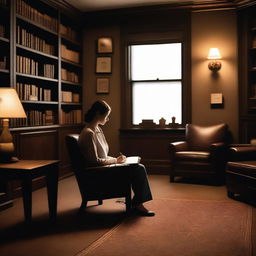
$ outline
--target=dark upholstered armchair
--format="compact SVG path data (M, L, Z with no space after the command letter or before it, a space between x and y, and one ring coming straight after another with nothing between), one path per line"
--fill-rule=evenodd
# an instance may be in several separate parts
M79 134L71 134L66 136L66 142L69 154L71 160L71 164L76 177L82 199L80 210L84 209L86 206L88 201L97 200L101 205L103 199L108 199L112 198L125 197L126 201L126 212L131 208L131 182L129 172L125 170L126 166L119 167L110 165L93 167L85 167L84 159L81 153L78 144Z
M170 155L171 161L170 178L170 182L174 181L175 176L179 176L187 178L193 177L207 179L211 182L218 184L223 183L224 179L225 166L228 154L228 149L227 145L229 137L228 126L225 124L221 124L205 127L203 127L191 124L186 124L186 137L185 141L176 142L170 143Z
M226 166L226 183L227 193L230 198L236 199L252 204L256 207L256 145L246 144L240 144L236 145L232 145L229 150L230 150L230 160Z

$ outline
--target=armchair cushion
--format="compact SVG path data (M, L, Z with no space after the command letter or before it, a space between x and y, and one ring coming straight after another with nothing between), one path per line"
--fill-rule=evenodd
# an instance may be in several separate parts
M210 154L209 152L203 151L180 151L175 153L175 157L177 161L194 161L205 162L209 162Z
M227 130L228 128L226 124L220 124L212 126L206 127L202 127L197 125L191 124L187 124L186 127L186 140L188 144L189 149L195 151L208 151L210 148L211 144L225 141L226 139Z

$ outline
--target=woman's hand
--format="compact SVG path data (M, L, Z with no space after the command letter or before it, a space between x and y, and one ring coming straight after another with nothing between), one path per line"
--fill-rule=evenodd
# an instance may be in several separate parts
M121 154L121 155L117 157L117 163L124 163L126 160L126 156Z

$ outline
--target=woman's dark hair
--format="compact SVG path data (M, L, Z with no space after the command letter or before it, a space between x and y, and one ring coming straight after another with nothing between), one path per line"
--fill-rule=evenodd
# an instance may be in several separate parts
M100 100L101 101L96 101L96 102L92 104L91 108L85 113L84 118L85 122L91 122L95 117L98 112L101 116L102 115L107 113L112 110L111 109L109 105L104 101Z

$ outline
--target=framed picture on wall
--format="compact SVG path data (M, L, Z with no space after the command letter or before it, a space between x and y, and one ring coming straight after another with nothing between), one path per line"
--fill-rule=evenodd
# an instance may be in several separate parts
M97 44L97 52L100 53L112 53L113 51L112 38L108 37L101 37L103 38L99 38Z
M97 57L96 60L96 73L111 73L111 57Z
M108 78L97 78L96 87L96 93L109 93L110 81L110 79Z

